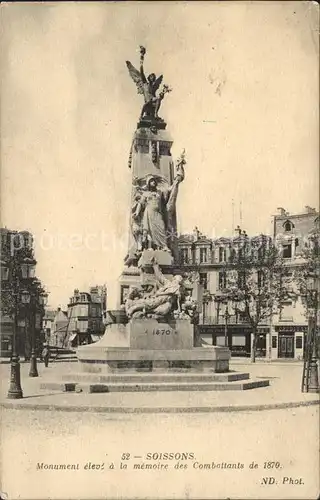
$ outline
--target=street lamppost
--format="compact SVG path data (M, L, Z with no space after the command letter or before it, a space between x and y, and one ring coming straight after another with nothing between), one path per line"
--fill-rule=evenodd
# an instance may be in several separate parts
M304 360L302 384L302 392L319 393L319 382L318 373L317 354L316 339L317 325L318 303L318 292L316 278L312 276L307 278L307 289L304 298L306 303L308 318L308 327L306 347L304 355Z
M12 351L11 356L10 379L10 384L7 396L10 399L18 399L23 398L23 392L21 387L20 364L17 341L18 329L18 314L20 303L22 300L20 288L21 288L21 281L31 279L34 277L36 260L29 258L25 258L18 262L14 255L9 261L1 261L1 276L3 281L10 283L10 288L9 292L12 298L12 304L10 316L12 317L13 321Z
M36 333L35 335L36 327L36 323L35 319L38 305L45 306L47 303L48 294L42 291L38 294L35 292L23 291L21 295L22 297L22 302L25 304L30 304L31 308L31 312L33 319L32 323L31 340L31 353L30 364L29 377L38 377L37 363L36 346Z
M228 342L228 327L230 315L229 310L229 301L231 300L231 296L227 291L225 292L221 292L214 295L214 301L218 304L224 304L225 306L225 311L223 315L225 321L224 324L224 341L225 347L228 347L229 343Z
M230 316L229 310L228 307L228 301L225 302L226 306L224 316L225 320L224 337L225 343L225 347L228 347L228 324Z
M212 300L212 296L209 291L210 290L204 289L203 291L202 302L202 306L203 324L205 324L206 320L205 321L206 313L206 305L208 305Z

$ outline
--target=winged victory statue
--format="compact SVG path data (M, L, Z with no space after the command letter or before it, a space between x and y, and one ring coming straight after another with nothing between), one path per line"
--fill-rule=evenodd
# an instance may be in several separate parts
M152 72L147 78L145 75L143 66L146 49L142 46L140 46L140 71L138 70L127 60L126 63L130 75L137 87L138 94L142 94L144 97L144 104L141 111L140 120L145 119L152 121L163 121L163 119L158 116L160 106L165 94L173 90L165 84L157 96L157 92L163 80L163 74L158 77Z

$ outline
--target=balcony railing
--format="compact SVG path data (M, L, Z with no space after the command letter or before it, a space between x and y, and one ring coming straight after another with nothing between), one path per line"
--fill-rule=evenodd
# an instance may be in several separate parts
M225 318L223 315L219 315L219 319L216 314L215 316L205 316L204 320L201 324L208 325L212 325L216 324L221 325L225 325ZM235 316L237 315L230 315L228 318L228 324L237 324L242 325L247 323L247 320L243 318L237 317Z

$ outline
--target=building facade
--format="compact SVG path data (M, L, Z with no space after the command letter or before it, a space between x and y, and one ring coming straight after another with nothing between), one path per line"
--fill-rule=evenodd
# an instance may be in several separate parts
M51 309L45 309L45 314L43 318L43 329L46 342L50 342L53 330L53 324L56 311Z
M227 304L217 302L211 298L217 295L226 285L225 265L231 257L234 246L234 241L239 235L239 226L232 237L208 238L195 228L192 234L181 235L179 239L179 258L182 270L195 270L198 274L203 293L201 305L199 331L203 339L210 344L217 345L228 345L233 356L250 357L253 339L252 330L244 314L235 311ZM256 357L266 357L270 359L285 358L302 359L303 355L307 330L307 320L304 306L300 298L295 299L288 299L281 304L280 313L274 316L264 324L259 324ZM293 271L303 264L302 254L304 249L310 244L310 238L319 228L319 214L312 207L307 207L302 214L290 214L283 209L279 209L279 213L273 217L273 230L272 239L278 246L283 255L284 265L289 267ZM253 237L258 238L263 235Z
M67 338L68 332L67 334L69 320L68 319L68 314L65 310L64 312L60 307L55 311L50 310L46 311L45 320L46 326L45 330L46 336L50 345L55 347L59 347L61 348L66 347Z
M94 342L100 339L104 332L106 312L106 286L96 286L90 288L90 292L81 292L77 289L74 290L74 294L69 300L67 317L68 319L67 332L67 344L72 347L76 347L80 345Z
M203 291L199 301L201 303L199 331L202 338L211 345L228 345L233 356L241 356L246 357L250 356L252 340L252 330L244 315L232 309L229 304L220 303L212 299L226 287L226 265L231 258L234 240L240 235L237 229L234 236L210 239L201 233L196 226L192 234L181 235L179 239L179 258L181 266L181 271L188 270L198 273L200 285ZM270 329L267 324L259 326L259 333L257 351L259 356L266 356L267 348L267 335Z
M277 244L282 247L282 254L286 265L290 269L290 273L294 275L305 262L303 255L305 249L310 248L314 235L319 234L319 213L312 207L306 206L302 213L290 213L283 208L278 208L278 214L273 216L273 237ZM303 355L308 327L308 320L305 307L300 296L296 300L292 299L288 299L283 304L279 314L273 318L272 331L272 357L302 359ZM319 291L319 282L317 286ZM319 317L317 323L319 326Z

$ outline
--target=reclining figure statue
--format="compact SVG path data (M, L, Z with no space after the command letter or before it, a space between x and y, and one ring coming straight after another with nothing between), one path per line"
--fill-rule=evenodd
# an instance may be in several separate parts
M170 279L165 278L159 267L154 258L153 265L155 280L155 285L153 291L150 293L136 287L132 287L129 292L125 305L125 309L126 313L129 318L140 318L144 317L157 319L173 315L173 311L181 313L181 292L183 285L183 280L182 276L178 275Z

